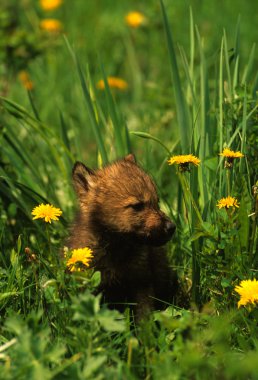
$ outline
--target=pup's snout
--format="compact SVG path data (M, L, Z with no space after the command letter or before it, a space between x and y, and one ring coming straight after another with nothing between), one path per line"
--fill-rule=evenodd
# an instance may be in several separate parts
M166 220L165 226L165 230L169 237L170 236L171 236L171 238L174 233L176 228L176 227L174 223L169 220L167 222Z

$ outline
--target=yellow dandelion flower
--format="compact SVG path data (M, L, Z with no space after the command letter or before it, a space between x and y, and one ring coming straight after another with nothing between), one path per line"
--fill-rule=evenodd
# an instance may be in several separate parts
M70 271L81 271L81 266L89 267L92 259L93 258L92 251L90 248L86 247L85 248L81 248L72 250L72 255L68 260L66 264Z
M108 84L110 88L115 88L123 91L127 89L128 87L128 83L124 80L120 78L116 77L108 77L107 80ZM105 88L105 84L103 79L101 79L101 80L97 82L97 88L104 90Z
M180 171L188 171L189 169L189 165L192 164L198 167L201 161L201 160L195 156L191 154L187 154L189 155L181 155L173 156L168 160L168 164L171 165L175 164L179 165L179 167Z
M21 83L23 84L24 88L25 88L30 91L32 90L34 86L32 81L31 80L27 71L23 70L18 73L18 77Z
M224 157L233 159L237 158L241 158L244 157L244 154L243 154L239 151L236 152L231 150L228 148L224 148L223 152L218 154Z
M128 25L133 28L137 28L141 25L144 24L145 20L145 16L142 13L135 11L131 12L130 12L125 16L125 20L127 24Z
M231 150L228 148L224 148L223 152L221 153L219 153L219 155L225 157L225 160L224 167L228 169L231 169L233 166L234 159L239 158L240 158L244 157L244 154L243 154L239 151L236 152Z
M239 205L237 199L233 197L229 196L228 197L220 199L217 204L217 206L219 209L224 208L229 209L231 207L235 207L239 208Z
M40 5L42 9L46 11L50 11L57 8L62 4L62 0L40 0Z
M33 220L38 219L44 219L46 223L47 222L51 223L51 220L59 220L59 216L61 216L62 212L60 209L53 206L49 204L42 204L36 207L32 210Z
M238 309L240 306L244 306L250 303L254 304L258 302L258 282L255 278L254 280L245 280L241 281L239 285L235 287L235 291L240 295L240 299L238 302Z
M61 31L63 27L61 22L59 20L55 19L44 19L40 21L40 28L48 32L56 33Z

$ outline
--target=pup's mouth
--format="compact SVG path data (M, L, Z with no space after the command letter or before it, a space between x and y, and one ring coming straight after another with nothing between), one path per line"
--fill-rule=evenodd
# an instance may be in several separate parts
M159 236L155 237L155 236L148 238L146 238L145 242L147 245L157 247L165 245L167 242L171 240L172 236L167 236L163 235L165 236Z
M161 231L156 231L144 237L143 236L144 243L150 246L156 246L156 247L164 245L169 241L170 241L176 229L176 228L175 224L170 221L166 221L165 225Z
M162 228L145 233L141 231L137 233L133 232L122 233L119 231L114 231L108 230L106 231L109 242L110 239L117 242L117 244L130 244L133 242L137 243L141 245L145 245L155 247L163 246L169 241L170 241L176 229L176 225L169 220L166 220L162 227Z

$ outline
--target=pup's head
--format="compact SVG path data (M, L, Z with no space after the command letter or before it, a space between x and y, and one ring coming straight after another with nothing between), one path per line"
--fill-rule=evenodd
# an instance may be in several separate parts
M74 165L73 172L73 178L74 186L78 195L82 217L85 216L95 230L107 237L116 235L122 237L131 239L134 242L155 246L163 245L170 240L175 230L175 226L167 216L160 210L158 197L155 185L150 176L141 169L137 164L133 155L128 155L123 159L109 165L102 169L93 171L79 162Z

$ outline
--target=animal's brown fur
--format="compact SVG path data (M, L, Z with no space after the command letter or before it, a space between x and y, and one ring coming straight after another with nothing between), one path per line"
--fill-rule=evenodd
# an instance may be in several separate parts
M101 282L99 290L103 295L104 301L113 307L123 310L128 304L132 304L136 318L140 319L151 310L167 305L158 300L172 302L178 287L177 276L171 271L165 251L162 247L171 238L176 227L159 208L156 187L152 179L136 164L133 154L128 156L101 169L93 171L77 161L73 170L73 180L75 189L78 195L80 209L71 231L67 246L74 248L90 247L94 253L93 267L101 272Z

